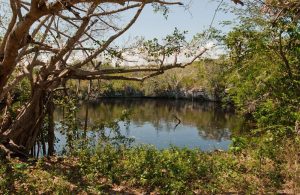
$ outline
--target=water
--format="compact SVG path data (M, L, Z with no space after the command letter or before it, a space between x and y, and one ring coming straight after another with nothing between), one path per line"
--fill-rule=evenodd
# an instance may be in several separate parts
M143 144L150 144L155 146L160 149L169 147L172 145L180 147L199 148L204 151L208 151L218 149L227 150L230 143L230 138L233 132L239 129L242 124L242 120L236 115L232 113L222 111L219 105L212 103L204 103L181 100L153 99L115 99L102 99L100 102L92 104L83 104L79 109L77 116L83 126L86 113L88 113L88 127L92 127L102 122L109 122L116 121L126 112L130 120L130 124L125 121L119 121L120 133L125 136L135 139L134 145ZM56 149L59 153L66 143L66 136L57 131L56 134L60 141L56 145ZM62 109L57 109L55 113L55 119L59 127L59 122L63 120ZM96 130L87 132L87 136L98 138ZM105 132L109 133L109 128L105 128Z

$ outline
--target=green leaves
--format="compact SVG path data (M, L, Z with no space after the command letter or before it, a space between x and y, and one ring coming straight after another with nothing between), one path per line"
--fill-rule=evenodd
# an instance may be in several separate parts
M236 153L240 153L242 150L246 148L247 144L247 140L245 138L241 137L234 137L230 140L232 140L232 143L230 147L229 146L229 150L236 154Z
M142 51L146 53L150 58L153 62L161 58L168 57L174 54L177 54L181 52L181 48L182 48L187 44L185 40L185 35L187 31L180 32L176 27L172 35L168 35L160 42L156 37L152 40L145 41L143 44Z
M167 6L159 3L152 3L153 11L157 13L161 13L164 17L166 20L168 17L169 9L171 9Z
M299 110L296 105L300 103L299 94L300 86L298 82L300 73L299 65L300 63L297 39L299 39L299 21L296 22L291 20L289 15L282 15L274 21L272 16L267 12L262 12L260 7L255 4L247 4L248 10L236 10L239 23L223 40L229 50L227 65L229 67L226 75L227 79L227 84L230 88L229 93L231 97L240 110L245 114L252 114L259 126L278 125L282 125L293 126L296 120L294 116Z
M14 168L16 169L23 170L27 168L28 166L28 164L24 163L16 163L18 164L14 164Z

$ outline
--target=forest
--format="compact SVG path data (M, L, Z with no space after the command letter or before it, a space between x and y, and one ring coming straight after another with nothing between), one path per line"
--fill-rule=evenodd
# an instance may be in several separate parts
M223 21L219 24L223 29L213 26L213 20L208 28L190 38L185 30L176 28L172 33L161 39L136 39L122 47L115 42L133 27L145 9L149 7L164 20L168 21L168 15L176 5L188 10L187 1L160 0L0 0L0 194L296 194L300 192L300 2L296 0L213 0L217 6L212 20L219 13L234 15L234 20ZM208 55L217 50L222 52L217 55Z

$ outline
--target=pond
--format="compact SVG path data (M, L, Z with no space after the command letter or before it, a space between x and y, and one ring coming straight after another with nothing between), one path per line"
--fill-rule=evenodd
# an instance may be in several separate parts
M209 151L217 149L227 150L231 142L230 139L232 132L238 130L243 123L243 120L233 113L223 111L217 103L207 103L183 100L157 99L132 99L124 98L122 99L114 98L102 99L96 103L85 103L80 106L76 115L81 125L78 131L83 131L85 125L91 128L87 128L86 133L88 137L98 138L97 131L94 127L98 124L104 123L116 122L120 134L128 138L134 138L133 145L144 144L150 144L160 149L166 148L172 145L180 147L199 148L204 151ZM66 120L61 108L55 111L55 118L57 126L56 135L59 141L56 145L56 152L61 152L66 144L67 134L62 131L61 125L62 121ZM113 125L106 125L103 130L108 134ZM119 120L124 114L125 112L128 120Z

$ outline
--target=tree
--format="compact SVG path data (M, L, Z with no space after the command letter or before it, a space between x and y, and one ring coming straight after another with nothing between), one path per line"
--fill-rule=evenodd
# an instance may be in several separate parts
M300 119L299 104L300 100L299 88L300 90L299 79L300 71L299 67L300 63L300 57L299 43L300 33L299 28L300 24L297 15L299 12L299 1L267 1L256 4L251 1L244 1L248 9L242 10L235 10L238 16L239 24L226 35L225 42L229 49L228 74L229 92L231 93L236 105L244 109L244 112L252 115L260 127L271 129L275 129L279 127L289 132L293 129L296 121Z
M104 79L108 80L115 79L140 81L161 74L166 70L178 67L182 68L190 64L202 55L208 49L200 48L198 39L188 43L184 40L184 36L176 30L173 35L167 37L162 44L155 40L151 42L139 42L131 48L122 49L112 45L114 41L131 27L140 15L145 6L152 5L156 11L162 11L166 16L169 6L176 5L184 5L179 1L147 0L107 0L103 1L95 0L57 0L53 1L43 0L12 0L2 2L2 7L7 9L10 7L11 12L5 13L6 17L2 16L2 26L5 30L1 31L0 54L0 101L2 105L1 111L2 113L0 129L0 147L5 150L19 150L21 146L27 153L34 145L44 119L46 115L54 93L64 87L67 80L72 79L90 80L97 79ZM103 68L104 61L127 61L126 56L138 55L136 54L147 53L147 63L152 65L151 67L113 68ZM30 85L28 98L18 108L13 110L17 86L26 81ZM136 10L131 19L124 24L120 18L122 13L132 14L127 10ZM178 57L182 52L190 60L185 63L179 62ZM142 77L128 76L135 72L144 72ZM172 63L166 64L169 59L173 58Z

